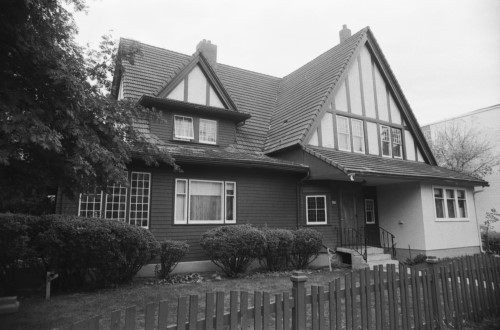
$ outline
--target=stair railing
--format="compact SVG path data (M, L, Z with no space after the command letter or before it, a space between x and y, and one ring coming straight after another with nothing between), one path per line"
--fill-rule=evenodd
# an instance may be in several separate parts
M367 260L367 241L366 236L364 232L353 228L337 228L337 237L338 247L344 247L353 250L361 255L366 262Z
M395 237L393 234L381 227L379 227L380 242L381 246L384 250L385 251L390 251L392 255L392 257L396 257L396 251L395 244L394 239L395 241Z

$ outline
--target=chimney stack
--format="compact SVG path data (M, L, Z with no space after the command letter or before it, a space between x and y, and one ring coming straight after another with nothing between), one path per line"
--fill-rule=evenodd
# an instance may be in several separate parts
M212 66L215 66L217 62L217 47L214 43L213 45L210 40L202 39L204 40L200 41L196 47L196 50L203 54L203 55L208 61Z
M347 28L347 27L344 23L342 30L339 31L340 42L342 42L346 40L347 38L351 37L351 30Z

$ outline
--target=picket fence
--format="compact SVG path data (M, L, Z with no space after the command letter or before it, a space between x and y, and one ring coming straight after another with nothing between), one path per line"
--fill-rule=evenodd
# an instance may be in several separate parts
M167 301L147 304L144 318L137 318L135 306L111 313L110 329L181 329L314 329L413 329L462 328L473 322L480 322L484 317L500 315L500 258L484 255L477 255L440 263L421 269L400 266L397 272L393 264L385 270L381 267L353 272L331 282L326 286L311 286L310 293L306 293L307 277L301 272L294 272L291 277L292 291L273 295L266 292L256 292L251 295L247 292L230 292L227 306L224 292L206 293L204 310L199 309L199 296L179 297L176 311L169 310ZM72 329L99 329L100 317L73 324ZM170 313L174 313L170 320L175 319L176 325L168 325Z

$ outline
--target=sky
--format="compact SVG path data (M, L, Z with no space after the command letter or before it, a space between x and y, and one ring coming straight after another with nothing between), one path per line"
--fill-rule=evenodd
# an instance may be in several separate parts
M283 77L339 43L339 31L344 23L354 33L369 25L419 122L423 125L500 103L500 0L310 0L306 1L284 0L102 0L88 0L86 13L76 13L75 18L79 31L76 40L83 45L97 46L101 36L110 32L114 38L123 37L186 54L193 54L199 41L205 38L218 46L218 62L278 77Z

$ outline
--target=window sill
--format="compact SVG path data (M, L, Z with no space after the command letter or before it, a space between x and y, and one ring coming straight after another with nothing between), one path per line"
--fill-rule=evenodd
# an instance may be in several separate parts
M435 221L438 222L470 222L470 219L468 218L435 218Z
M328 223L326 222L307 222L306 225L311 226L317 226L324 225L328 225Z

